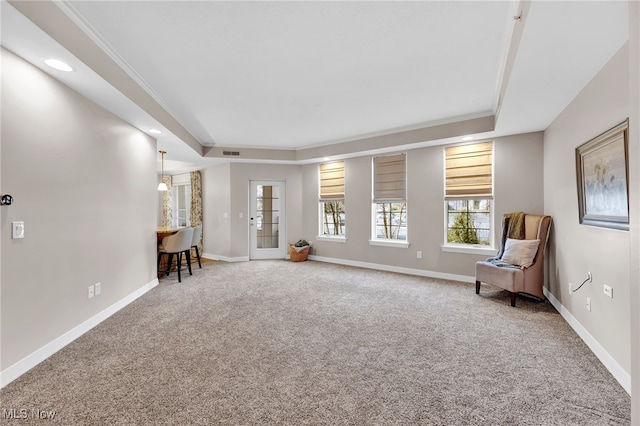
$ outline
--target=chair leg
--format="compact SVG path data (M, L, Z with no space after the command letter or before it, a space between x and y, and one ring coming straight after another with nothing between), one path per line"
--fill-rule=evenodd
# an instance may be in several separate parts
M188 268L189 274L192 275L191 261L190 256L190 247L189 249L185 251Z
M510 294L511 300L511 306L514 307L516 306L516 294L515 292L511 292Z
M178 282L181 282L181 274L182 256L182 252L180 252L177 254L178 260L177 272L178 274Z
M476 294L479 294L480 293L480 289L481 283L480 281L476 280Z
M201 260L200 258L198 246L197 245L193 247L195 247L196 256L198 261L199 268L201 268Z
M166 273L167 277L169 275L173 259L174 254L173 253L169 253L168 255L168 259Z

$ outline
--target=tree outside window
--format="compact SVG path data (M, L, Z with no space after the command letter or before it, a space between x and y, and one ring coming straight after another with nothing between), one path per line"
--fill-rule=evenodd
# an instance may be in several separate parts
M329 235L337 236L345 236L345 212L344 203L341 201L335 201L333 202L323 202L321 207L323 214L322 225L323 235L331 236Z
M407 233L406 202L386 202L384 203L376 203L376 224L375 237L378 239L382 239L407 240Z
M490 245L491 241L491 201L488 199L478 199L474 200L447 200L447 243L478 245Z

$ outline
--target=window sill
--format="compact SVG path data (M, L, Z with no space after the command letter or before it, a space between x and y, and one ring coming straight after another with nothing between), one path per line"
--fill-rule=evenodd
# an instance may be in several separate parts
M441 247L442 251L446 252L461 253L467 254L478 255L494 256L497 254L497 250L495 248L484 246L463 245L443 244Z
M329 236L323 235L321 236L316 236L316 240L319 241L335 242L340 243L346 243L347 239L346 237L342 236Z
M394 247L399 248L409 248L410 244L409 242L405 241L382 240L369 240L369 245L378 246Z

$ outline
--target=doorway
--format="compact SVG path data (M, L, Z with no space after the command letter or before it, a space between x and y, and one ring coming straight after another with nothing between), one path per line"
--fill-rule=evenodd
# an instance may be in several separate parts
M285 181L250 181L250 219L249 223L250 245L249 255L251 259L284 259L287 253L285 211Z

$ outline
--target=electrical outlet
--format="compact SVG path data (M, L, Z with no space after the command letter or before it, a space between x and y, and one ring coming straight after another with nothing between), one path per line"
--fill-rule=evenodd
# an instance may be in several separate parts
M591 300L588 296L586 299L586 308L590 313L591 311Z
M568 287L569 285L569 294L572 295L573 291L572 287L572 283L569 282Z
M416 253L417 259L422 259L422 251L417 251Z
M94 297L95 293L95 289L93 285L92 285L88 287L88 298L90 299Z
M609 286L605 284L604 287L604 294L611 298L613 297L612 294L612 287Z
M95 289L95 294L96 296L100 294L101 294L101 283L99 282L94 285Z

